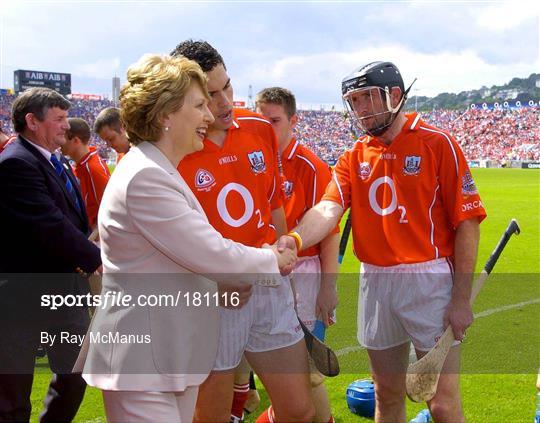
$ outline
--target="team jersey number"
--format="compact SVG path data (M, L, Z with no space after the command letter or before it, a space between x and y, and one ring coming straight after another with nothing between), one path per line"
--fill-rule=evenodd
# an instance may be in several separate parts
M370 186L368 196L370 205L373 211L381 216L386 216L391 214L398 209L400 213L399 223L408 223L406 215L406 207L397 204L397 196L394 182L391 177L386 176L377 178ZM389 186L392 196L390 204L386 207L382 208L378 202L376 196L377 190L382 184L386 184Z
M231 182L224 186L219 193L217 199L217 207L219 215L224 222L233 227L240 227L250 220L254 213L257 214L259 219L257 225L258 229L264 226L264 223L260 209L254 209L254 200L249 190L244 186L240 184ZM241 196L244 203L244 214L237 219L232 217L228 210L226 201L228 196L232 191L236 192Z

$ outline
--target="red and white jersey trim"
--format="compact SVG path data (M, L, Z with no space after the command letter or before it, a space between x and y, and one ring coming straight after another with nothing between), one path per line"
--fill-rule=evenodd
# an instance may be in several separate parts
M439 134L444 136L451 149L454 159L455 163L456 175L459 176L459 169L457 155L453 145L450 139L446 133L421 126L419 128L427 131Z
M435 259L439 259L439 251L437 246L435 245L434 240L434 222L432 216L432 210L434 205L436 201L437 193L439 189L439 185L437 185L434 192L433 199L430 206L429 211L429 218L431 223L430 234L430 241L434 248L435 252Z

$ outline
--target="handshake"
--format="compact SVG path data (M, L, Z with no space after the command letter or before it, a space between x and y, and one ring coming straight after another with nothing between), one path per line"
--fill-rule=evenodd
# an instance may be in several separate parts
M291 273L297 261L298 246L301 248L301 238L297 235L283 235L276 244L272 245L267 244L263 244L262 248L268 249L272 250L276 257L281 276L285 276ZM251 297L253 285L242 283L218 282L218 286L220 297L220 306L230 309L238 309L243 307ZM237 301L235 305L223 303L222 299L232 295L232 293L235 293Z
M273 245L265 244L261 247L271 249L274 253L277 259L279 268L281 275L285 276L291 273L297 261L297 254L301 246L301 237L295 232L280 237L276 244Z

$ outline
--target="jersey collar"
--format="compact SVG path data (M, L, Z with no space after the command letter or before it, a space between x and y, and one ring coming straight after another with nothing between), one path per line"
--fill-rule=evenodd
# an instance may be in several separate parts
M281 156L287 160L292 160L295 156L297 149L300 144L299 141L297 141L295 137L293 137L281 155Z
M407 121L404 126L404 129L410 131L416 131L421 123L421 115L415 112L410 114L406 114L407 120Z
M421 123L421 114L414 112L415 113L405 114L407 120L406 120L400 133L394 138L393 142L389 146L384 143L376 138L368 135L366 135L366 140L368 145L380 145L386 148L390 148L390 146L395 145L398 140L406 133L412 131L417 131Z
M240 128L240 124L236 117L235 110L233 108L233 120L232 125L228 128L226 132L226 137L221 148L208 138L205 137L203 144L204 146L203 151L219 151L225 148L230 136L231 131L235 130Z
M233 122L231 126L228 130L239 129L240 127L240 123L237 117L236 109L234 107L233 109Z
M92 146L89 148L89 152L84 156L83 157L78 164L83 165L90 159L90 157L94 155L95 154L97 154L96 147Z

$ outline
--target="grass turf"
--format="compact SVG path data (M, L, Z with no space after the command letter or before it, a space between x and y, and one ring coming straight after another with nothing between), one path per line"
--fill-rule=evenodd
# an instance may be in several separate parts
M540 218L540 172L533 170L509 169L473 169L473 173L489 216L481 225L481 238L477 270L481 269L511 218L516 217L520 224L523 234L511 239L474 306L475 313L521 303L525 304L476 319L463 346L463 374L461 379L464 408L468 422L525 422L534 420L536 373L540 364L540 304L532 301L540 299ZM341 350L340 362L344 372L337 377L326 381L336 422L366 422L371 421L349 413L345 399L345 390L353 380L370 376L366 351L358 348L356 339L357 283L358 262L353 256L350 242L342 268L338 287L340 302L337 313L339 323L327 332L327 343L336 351ZM89 387L77 417L77 421L105 422L100 391ZM50 375L46 361L40 360L37 365L32 394L33 422L37 420ZM407 415L409 419L415 416L425 405L407 401ZM262 403L258 411L269 405L265 391L259 382ZM254 417L248 416L247 422L255 421Z

